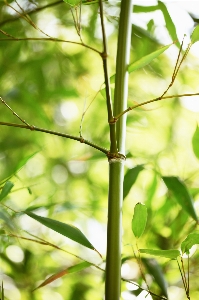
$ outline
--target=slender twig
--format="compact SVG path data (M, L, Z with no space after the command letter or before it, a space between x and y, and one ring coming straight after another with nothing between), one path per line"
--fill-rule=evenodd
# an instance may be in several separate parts
M0 125L5 126L15 127L27 129L33 131L37 131L46 133L58 136L65 138L66 138L78 141L81 143L88 145L104 153L105 153L108 157L109 153L108 149L102 147L81 137L74 136L67 134L55 131L42 128L37 127L33 125L28 125L30 126L18 124L15 123L1 122L0 121Z
M105 28L104 22L103 5L102 0L99 1L100 15L101 25L102 33L103 47L103 51L101 54L102 59L103 63L104 77L105 81L106 99L107 109L108 115L108 119L110 131L110 152L113 153L117 153L116 131L116 129L115 124L111 124L110 120L114 119L113 118L113 114L112 103L110 85L110 80L108 70L107 59L108 55L108 51Z
M73 41L65 40L57 38L52 38L54 37L48 38L30 38L32 37L26 38L21 38L11 37L13 38L8 38L0 39L0 43L2 41L49 41L58 42L69 43L79 45L89 49L101 55L100 51L99 51L96 49L88 45L81 42L77 42ZM0 32L4 33L3 31Z
M128 112L138 107L140 107L147 104L158 101L165 99L185 97L188 96L194 96L199 95L199 93L190 93L185 94L179 94L167 96L163 96L163 97L161 96L144 102L137 104L133 106L129 107L125 110L113 118L114 119L110 121L113 122L117 122L119 118Z
M25 11L24 14L25 15L30 15L41 11L47 8L49 8L60 4L64 4L64 1L63 0L59 0L43 6L35 8L35 9ZM0 21L0 26L2 26L8 23L17 21L18 20L22 17L19 16L15 16L17 17L13 17L5 20L1 22Z
M184 275L181 269L180 265L178 261L178 258L177 261L178 266L181 276L183 284L185 291L186 292L187 291L186 286L186 278L184 278Z
M188 272L187 285L187 292L189 297L189 286L190 280L190 276L189 271L190 273L190 269L189 262L190 264L189 255L188 253Z
M137 257L133 247L132 245L133 252L138 264L140 271L142 277L148 289L148 291L150 291L149 288L145 275L143 271L142 261L141 258L140 253L137 242L136 243L136 248L138 255L138 257Z

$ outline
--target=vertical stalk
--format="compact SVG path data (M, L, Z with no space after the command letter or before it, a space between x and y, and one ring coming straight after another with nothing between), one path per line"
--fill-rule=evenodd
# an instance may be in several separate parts
M124 159L120 157L109 158L109 191L108 218L107 241L106 273L105 286L105 300L120 300L121 273L121 255L122 233L122 214L123 192L123 177ZM114 110L114 116L125 110L127 106L128 86L128 74L127 69L129 61L131 34L131 26L132 0L121 0L121 8L119 25L118 44L117 50L116 69L115 87ZM125 146L126 124L126 117L124 114L118 121L116 125L116 133L117 145L118 151L125 156Z

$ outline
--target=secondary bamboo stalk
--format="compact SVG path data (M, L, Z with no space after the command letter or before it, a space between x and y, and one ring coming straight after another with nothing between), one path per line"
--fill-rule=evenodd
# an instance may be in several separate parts
M120 158L113 158L109 159L109 192L108 217L107 240L106 274L105 285L105 300L119 300L121 291L121 256L122 234L122 209L123 197L124 159ZM119 27L118 42L116 66L115 90L114 107L114 115L118 115L127 108L128 82L128 76L127 67L129 63L129 59L131 35L131 22L132 0L121 0L121 9ZM118 152L125 155L125 143L126 121L126 117L124 114L118 121L116 125L116 135Z

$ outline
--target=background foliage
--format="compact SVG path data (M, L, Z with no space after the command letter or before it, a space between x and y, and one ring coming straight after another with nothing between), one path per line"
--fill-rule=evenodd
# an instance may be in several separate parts
M98 251L105 257L106 247L108 165L106 156L92 148L74 141L47 134L16 128L0 126L0 175L1 189L7 179L15 183L12 191L2 202L0 213L1 231L1 270L6 299L55 299L59 300L82 299L102 299L104 291L103 272L94 267L90 267L78 272L63 276L47 286L32 292L46 277L81 262L80 258L103 267L102 261L98 254L52 231L20 212L27 209L42 216L51 218L74 225L80 228ZM146 204L148 212L148 219L145 233L139 240L139 247L164 250L179 249L181 243L187 235L197 229L194 221L178 203L174 194L169 191L162 177L167 176L177 176L183 181L194 201L194 207L198 212L199 203L198 166L199 150L198 146L199 134L197 127L199 106L197 96L182 101L178 98L164 100L146 105L129 112L127 120L127 151L125 193L123 212L123 262L122 273L123 277L134 281L146 288L134 255L136 241L131 230L131 224L134 208L138 201ZM103 95L99 92L104 81L102 65L100 57L96 52L79 45L64 42L42 41L1 41L0 42L0 86L1 96L12 109L30 124L40 127L79 136L82 115L86 109L82 129L82 136L104 147L109 147L109 134L105 101ZM162 2L154 1L153 5L134 5L131 57L132 62L183 36L178 33L174 15L170 16L168 7ZM170 83L178 52L178 42L147 66L130 74L129 86L129 106L160 96ZM62 39L79 42L70 8L65 2L39 1L24 1L19 3L38 27L51 36ZM5 3L0 2L0 29L16 38L46 37L27 22ZM101 51L102 47L97 2L90 5L82 5L82 35L84 43ZM198 91L198 82L197 73L199 60L192 51L186 59L169 94L179 94ZM158 257L153 261L163 272L167 281L170 298L186 299L179 270L176 261ZM114 74L119 8L118 1L105 1L106 28L108 33L110 74ZM199 255L195 245L195 253L190 259L190 280L191 300L199 297L198 268ZM161 284L154 280L154 272L143 258L144 271L150 290L159 295L165 295ZM0 122L20 123L19 120L1 102L0 109ZM139 294L141 290L133 291L132 286L124 282L122 286L122 300L134 299L132 295ZM73 254L66 253L50 246L19 238L20 235L29 239L43 239ZM198 16L184 10L194 26ZM17 2L7 2L20 11ZM0 38L9 39L2 31ZM37 9L45 5L45 9Z

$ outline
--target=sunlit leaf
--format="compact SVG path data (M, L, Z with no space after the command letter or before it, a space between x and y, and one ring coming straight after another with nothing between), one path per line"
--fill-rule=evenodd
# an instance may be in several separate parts
M197 125L196 129L192 138L192 145L193 151L196 157L199 159L199 126Z
M142 261L147 269L150 275L152 275L155 281L162 291L162 294L168 298L167 287L168 286L166 281L162 270L160 266L156 260L151 258L151 259L146 258L142 258Z
M9 193L14 185L12 182L8 181L7 181L3 187L1 192L0 195L0 201L2 201Z
M186 253L189 254L189 251L193 245L199 244L199 232L192 232L194 233L190 233L182 243L181 246L182 253Z
M137 203L134 209L134 215L132 221L132 230L136 238L140 238L143 233L145 229L147 220L147 209L145 205L140 203Z
M146 249L139 249L140 253L143 253L152 255L166 258L175 259L179 256L180 256L180 251L178 250L162 250Z
M123 198L125 198L128 194L131 188L135 182L140 172L144 169L143 166L144 165L139 165L133 168L128 170L124 177L124 193Z
M197 25L194 29L191 35L191 40L192 44L197 43L195 42L199 41L199 25Z
M173 176L169 177L162 177L169 191L172 192L176 200L181 206L192 218L198 222L198 218L195 210L193 204L192 198L187 189L187 188L183 182L177 177L171 177Z
M168 11L167 7L162 1L158 1L158 7L162 12L165 20L166 26L167 29L170 36L173 41L177 41L178 39L176 29L176 27ZM180 46L179 42L176 43L178 47Z
M78 243L86 247L96 251L96 250L93 246L88 240L85 236L77 227L60 222L59 221L48 218L42 217L34 214L30 212L25 211L24 213L25 213L30 217L36 220L42 224L49 228Z
M145 56L140 59L129 65L128 70L129 74L130 73L140 68L142 68L147 65L154 59L158 57L160 55L172 45L174 45L172 44L174 43L170 44L159 49Z
M80 271L86 268L87 268L93 264L90 263L85 261L70 267L55 274L54 274L49 277L36 288L35 287L34 291L49 284L59 278L63 277L64 275Z

